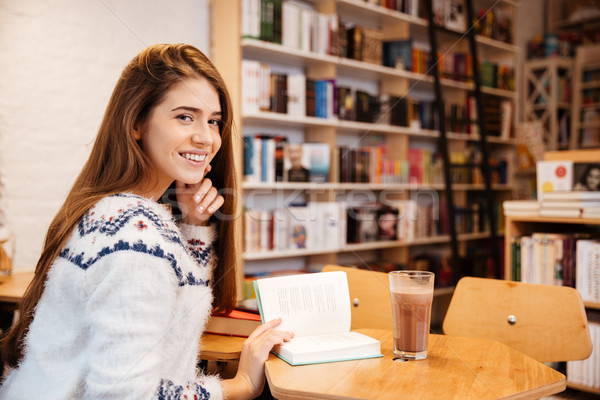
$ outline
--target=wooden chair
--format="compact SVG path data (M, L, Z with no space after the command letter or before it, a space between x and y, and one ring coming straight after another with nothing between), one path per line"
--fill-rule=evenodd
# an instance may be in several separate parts
M541 362L565 361L586 359L592 353L592 346L585 309L579 293L573 288L556 286L531 284L502 280L465 277L458 282L443 323L444 334L451 335L489 338L499 341Z
M391 303L389 288L388 274L383 272L378 272L334 265L326 265L322 271L344 271L347 275L350 295L350 299L352 304L352 314L351 329L368 328L386 329L390 330L392 327Z

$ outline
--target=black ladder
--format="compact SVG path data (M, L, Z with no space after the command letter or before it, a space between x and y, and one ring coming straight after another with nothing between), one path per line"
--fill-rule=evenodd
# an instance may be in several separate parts
M449 231L452 252L451 257L452 268L456 277L459 270L462 270L458 249L455 220L455 211L450 170L453 166L449 159L444 104L438 64L438 58L437 33L444 33L453 35L461 40L466 37L469 42L469 48L471 55L473 76L471 78L474 84L473 94L476 102L477 122L479 129L479 143L481 150L481 170L485 188L484 192L487 203L486 215L490 232L491 257L495 278L501 278L501 268L493 192L491 185L491 170L489 164L489 153L485 129L485 116L483 112L483 105L477 51L477 44L475 40L475 30L473 26L474 18L472 0L464 0L465 4L467 20L467 29L465 33L460 33L435 24L433 17L433 11L432 0L425 0L426 7L429 17L428 29L431 49L431 69L433 73L440 135L439 148L443 160L445 188Z

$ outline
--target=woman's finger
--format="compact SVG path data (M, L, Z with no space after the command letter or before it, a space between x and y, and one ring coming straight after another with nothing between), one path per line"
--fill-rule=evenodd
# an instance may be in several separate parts
M255 329L249 336L247 340L249 339L251 340L255 338L261 334L265 331L274 328L280 324L282 320L281 318L277 318L262 324Z
M206 210L206 214L207 213L211 215L215 213L224 203L224 199L222 195L217 195L212 202L205 206L204 205L204 210Z

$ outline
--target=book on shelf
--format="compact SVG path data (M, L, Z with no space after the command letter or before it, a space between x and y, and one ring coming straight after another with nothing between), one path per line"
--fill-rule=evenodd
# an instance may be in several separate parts
M338 119L343 120L354 120L355 118L354 112L355 98L354 90L352 88L343 86L336 86L337 96L337 111Z
M336 83L334 79L323 79L315 81L315 116L320 118L331 119L336 117L337 110Z
M408 71L412 71L412 39L402 39L400 40L384 41L382 45L382 62L384 66Z
M331 162L331 152L329 144L325 143L303 143L304 152L308 153L309 163L309 181L320 183L329 182L329 174Z
M596 240L589 240L585 239L577 241L576 248L575 286L582 296L583 301L600 302L600 241Z
M565 192L585 192L596 193L600 192L600 163L588 163L568 161L538 161L537 166L538 190L542 195L542 200L546 198L548 193Z
M382 38L383 35L381 30L367 27L362 27L362 40L361 61L362 61L374 64L382 64L382 49L383 45Z
M445 10L446 0L432 0L433 17L432 19L435 24L439 26L444 26L445 20Z
M308 182L310 177L311 159L310 154L305 149L305 145L298 143L289 143L284 147L283 162L283 166L285 173L285 181L290 182Z
M565 191L561 192L553 192L544 194L544 201L550 202L559 201L573 201L592 202L596 202L600 201L600 192L569 191Z
M580 209L569 209L567 208L565 209L548 207L543 205L538 212L539 216L553 218L580 218L582 213Z
M378 240L378 236L377 213L381 206L382 205L373 203L371 204L367 204L348 207L347 212L347 243L359 243L374 242Z
M594 279L600 279L600 272L596 267L595 261L597 261L600 248L600 244L588 233L553 233L535 232L528 235L522 235L511 238L511 269L512 279L529 283L559 285L576 288L581 294L584 301L600 301L600 282L594 282Z
M241 31L242 37L245 38L259 39L260 35L260 0L242 0L242 13L241 20L242 18Z
M514 107L512 101L508 100L501 101L500 108L501 121L500 124L500 138L506 140L510 139L513 135L512 131L513 127L513 111Z
M257 279L254 284L263 323L281 317L283 322L276 329L294 332L295 337L290 341L275 347L272 352L291 365L298 365L331 362L367 358L382 357L379 341L363 334L350 331L351 319L350 299L346 272L334 271L270 278Z
M406 242L414 240L415 236L415 223L417 211L417 203L413 200L399 200L390 202L392 206L398 209L397 238L400 241Z
M548 195L571 191L573 187L573 161L538 161L536 167L538 200L543 201L549 198Z
M466 12L464 0L445 0L444 9L443 8L444 16L444 26L448 29L459 32L464 32L466 28L465 21L466 23Z
M223 335L231 336L248 337L261 323L261 319L259 314L239 309L234 309L228 314L212 314L205 327L205 333L209 333Z
M315 22L318 14L314 7L308 3L297 1L291 1L285 0L282 5L282 45L305 51L316 51L316 49L311 36L316 36L316 31L318 27Z
M572 361L567 361L566 366L566 371L567 383L594 389L596 393L600 390L600 376L599 372L600 360L600 320L593 320L589 317L589 322L588 327L593 346L593 348L591 356L584 360Z
M540 208L540 203L536 200L509 200L503 202L503 206L504 214L508 216L524 216L537 215Z
M541 203L540 210L540 215L545 216L567 217L578 218L595 218L600 217L600 200L594 201L570 200L549 200L547 199Z
M291 116L302 117L306 116L306 76L302 73L288 74L287 85L287 114Z

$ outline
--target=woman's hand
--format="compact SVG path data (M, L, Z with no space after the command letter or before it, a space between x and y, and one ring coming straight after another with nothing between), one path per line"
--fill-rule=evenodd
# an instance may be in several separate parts
M218 194L218 190L212 185L212 181L207 178L203 178L198 184L192 185L187 185L178 181L176 183L176 192L178 204L183 214L182 222L186 224L195 225L200 225L204 226L208 224L209 218L224 204L224 199L222 195ZM212 169L209 164L205 171L205 175Z
M281 323L281 318L279 318L268 322L256 328L243 344L237 373L235 377L225 385L225 389L227 398L247 398L251 399L260 395L264 387L265 379L264 364L268 357L269 353L274 346L281 345L290 340L294 337L294 333L273 329Z

